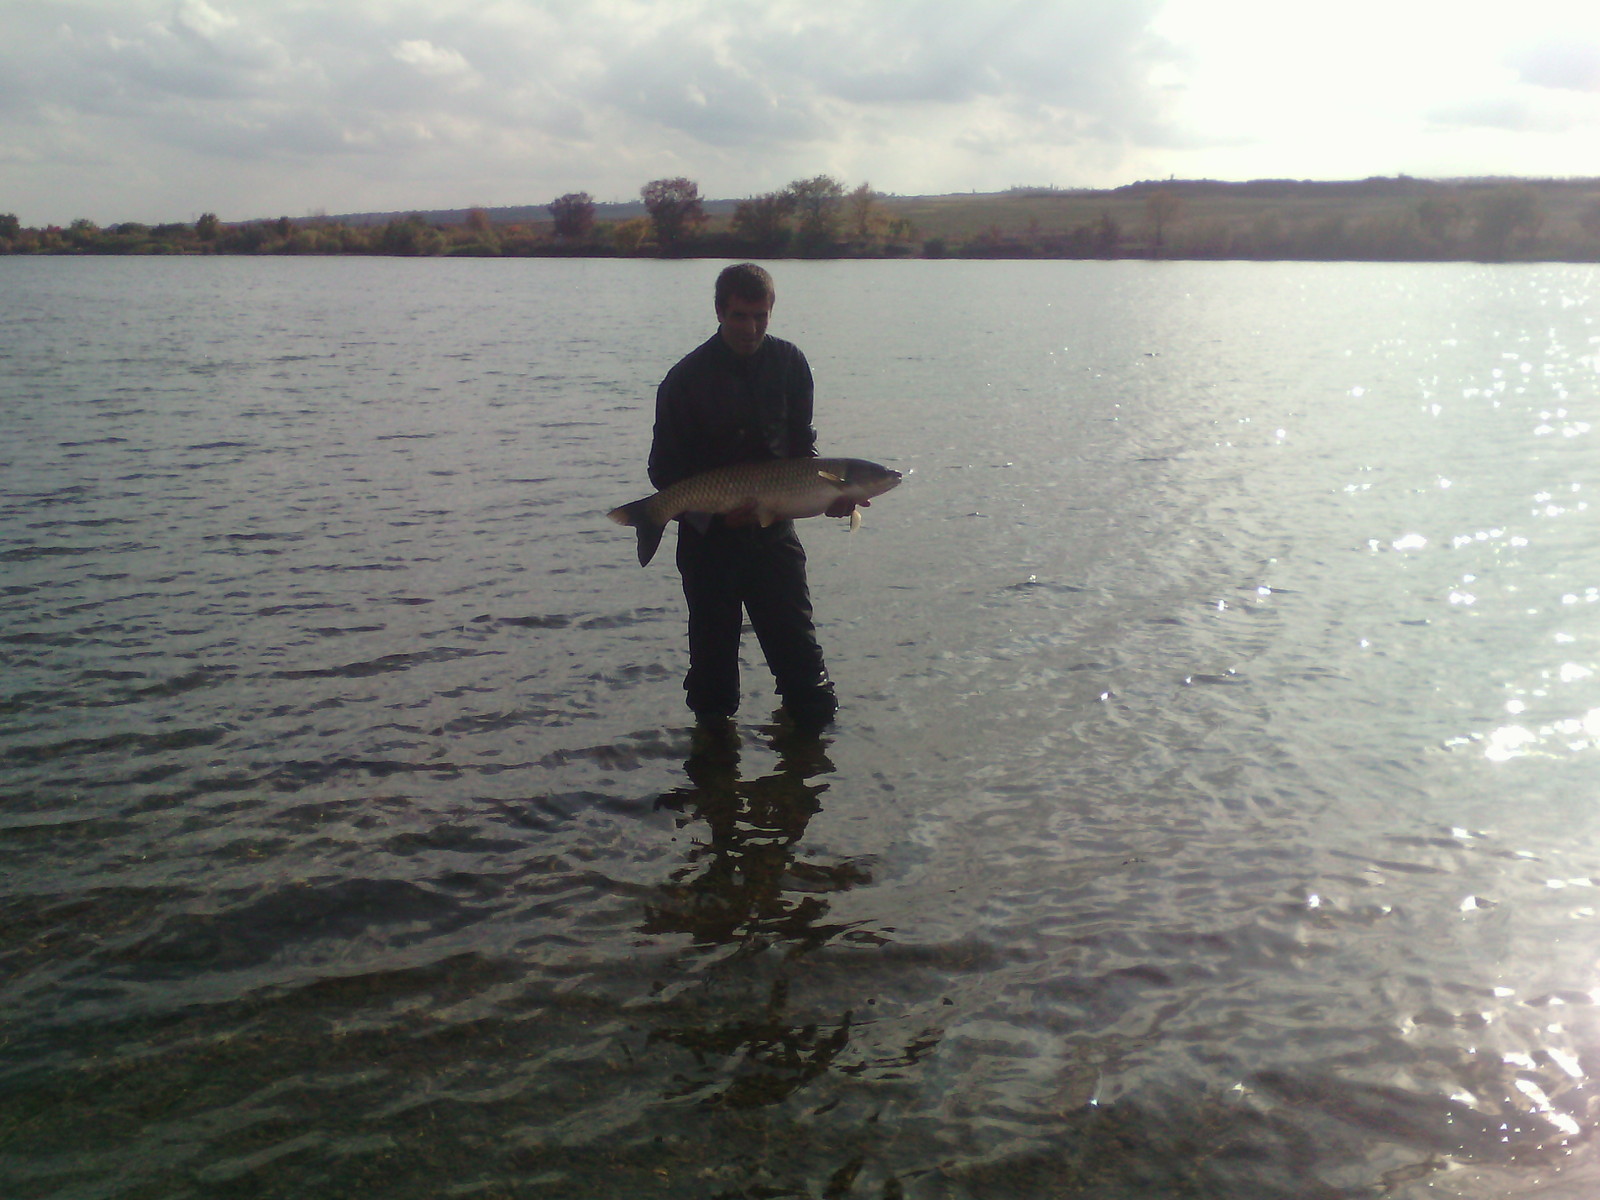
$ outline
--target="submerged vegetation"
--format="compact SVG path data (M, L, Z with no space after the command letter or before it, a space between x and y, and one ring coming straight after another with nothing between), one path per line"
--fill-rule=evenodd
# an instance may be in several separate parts
M1404 176L1345 182L1261 180L1244 183L1168 180L1097 191L1018 187L1002 193L899 198L820 175L743 201L705 201L694 181L682 177L650 181L633 204L597 204L588 193L569 193L541 207L223 222L210 212L191 224L122 223L103 227L83 218L64 227L26 228L12 215L0 214L0 254L255 254L473 256L1137 258L1429 261L1600 261L1600 179L1427 181Z

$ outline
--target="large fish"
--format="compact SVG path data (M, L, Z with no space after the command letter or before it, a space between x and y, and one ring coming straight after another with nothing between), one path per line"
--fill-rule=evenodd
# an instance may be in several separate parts
M754 505L753 518L765 527L776 521L821 515L842 498L860 504L897 486L902 474L867 460L844 458L793 458L736 464L708 471L674 483L653 495L616 508L607 514L613 522L636 529L640 565L648 564L656 552L666 525L673 519L689 513L726 514Z

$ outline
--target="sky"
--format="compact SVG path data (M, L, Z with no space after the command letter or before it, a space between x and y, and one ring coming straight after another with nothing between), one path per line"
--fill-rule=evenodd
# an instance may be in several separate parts
M902 195L997 191L1012 187L1112 187L1149 178L1600 177L1600 0L1343 0L1339 5L1257 0L0 0L0 208L31 224L191 221L209 211L225 219L540 204L573 191L604 201L635 199L648 180L686 175L707 198L747 198L820 174Z

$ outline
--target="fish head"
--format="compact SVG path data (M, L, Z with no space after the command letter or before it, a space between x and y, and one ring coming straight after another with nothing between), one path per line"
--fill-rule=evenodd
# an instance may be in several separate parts
M903 478L901 473L877 463L865 460L851 459L846 461L843 474L845 492L868 500L881 495L897 486Z

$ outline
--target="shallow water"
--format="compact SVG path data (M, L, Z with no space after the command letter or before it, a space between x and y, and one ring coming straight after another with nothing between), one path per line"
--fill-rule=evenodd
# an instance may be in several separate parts
M801 527L843 721L818 743L785 732L761 664L749 654L738 747L695 746L681 703L682 606L668 556L642 571L605 510L641 493L654 382L710 328L711 262L0 259L0 913L0 1177L6 1197L482 1197L1591 1196L1600 1185L1590 1071L1600 1071L1596 765L1600 744L1596 272L1574 267L945 262L780 264L774 331L804 346L818 375L821 446L912 472L853 535L825 519Z

